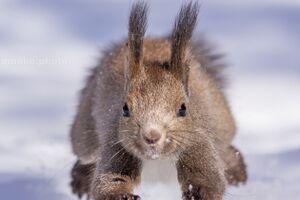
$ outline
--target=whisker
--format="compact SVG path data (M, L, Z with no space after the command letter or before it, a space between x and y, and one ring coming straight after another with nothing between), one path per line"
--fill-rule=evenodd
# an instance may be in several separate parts
M120 153L123 151L127 150L125 149L128 144L124 147L122 146L121 145L121 149L110 158L109 162Z

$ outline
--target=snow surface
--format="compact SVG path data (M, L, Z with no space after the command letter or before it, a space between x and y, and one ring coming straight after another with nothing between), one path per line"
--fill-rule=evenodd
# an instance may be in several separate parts
M127 16L132 1L110 0L99 1L95 0L51 0L1 0L0 5L1 14L0 23L0 189L0 199L15 200L62 200L77 199L70 193L69 182L69 173L75 159L71 152L68 137L68 131L74 115L79 90L87 73L87 69L95 65L99 56L99 51L111 42L126 36ZM299 56L300 36L300 4L298 0L239 1L203 0L199 23L197 32L203 32L213 42L219 46L220 51L228 53L227 60L231 67L226 72L230 82L227 93L238 124L239 134L234 142L245 155L249 170L249 182L244 186L229 189L224 198L230 200L275 200L279 199L298 200L300 193L300 64ZM166 162L160 162L158 166L148 166L154 173L145 175L146 179L139 190L144 200L157 199L162 200L181 199L174 172ZM164 35L170 30L175 15L182 1L161 0L152 0L148 34ZM160 183L153 175L159 176L167 183Z

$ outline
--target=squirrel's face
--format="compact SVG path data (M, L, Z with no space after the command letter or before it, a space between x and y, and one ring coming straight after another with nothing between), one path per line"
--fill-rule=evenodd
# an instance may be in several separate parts
M120 118L119 134L123 147L137 156L148 159L154 159L166 155L175 154L181 150L185 149L185 145L192 141L189 136L191 128L191 117L189 112L188 91L188 73L191 59L189 56L187 47L197 20L198 9L190 6L181 10L172 32L169 42L169 50L160 50L169 55L162 56L162 52L149 50L144 43L144 37L146 29L147 20L146 16L147 6L137 6L132 11L129 18L129 25L127 45L128 57L128 63L126 67L125 74L126 86L123 105L123 113Z
M189 126L190 122L188 98L181 80L178 79L171 73L165 70L161 66L155 65L144 66L145 70L135 79L130 81L130 85L124 99L123 109L119 127L120 139L124 147L135 155L145 159L155 159L164 156L168 156L174 154L184 147L184 142L188 136L187 130Z

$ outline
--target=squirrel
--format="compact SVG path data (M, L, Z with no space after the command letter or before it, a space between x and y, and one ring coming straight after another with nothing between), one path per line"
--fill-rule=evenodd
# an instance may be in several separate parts
M198 1L190 1L182 6L178 14L171 34L167 37L145 37L148 7L147 3L138 1L133 4L130 14L127 39L114 45L104 52L99 65L93 68L81 93L78 111L71 129L71 140L74 153L78 159L71 172L72 179L71 184L73 191L80 198L84 195L95 200L136 200L141 198L133 193L134 187L139 184L143 161L171 157L176 160L177 177L181 187L183 200L221 200L226 192L227 185L238 185L246 182L247 178L246 166L242 154L231 144L236 132L236 126L225 96L222 89L224 84L223 78L219 69L223 66L220 56L212 52L207 43L203 38L196 40L191 37L197 22L199 7Z

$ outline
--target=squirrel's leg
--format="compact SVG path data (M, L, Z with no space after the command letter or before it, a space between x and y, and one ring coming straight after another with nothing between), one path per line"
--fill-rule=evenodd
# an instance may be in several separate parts
M210 143L203 143L198 145L191 147L180 154L177 164L178 178L183 192L182 197L183 200L221 200L225 191L226 183L224 172L221 161L213 147Z
M90 185L91 185L92 177L94 173L96 163L86 164L81 164L79 160L74 164L71 174L71 176L72 180L70 184L72 188L73 193L77 195L81 200L82 196L87 195L87 199L89 199Z
M231 145L221 154L222 158L225 164L226 169L225 172L227 181L230 185L234 185L236 186L240 184L238 183L245 183L247 180L247 171L245 162L242 154L238 149Z
M134 185L138 184L140 182L141 162L138 158L127 152L123 147L119 146L118 147L114 146L114 147L101 154L101 160L98 161L95 172L92 184L91 191L92 199L97 200L137 200L141 197L132 194Z

